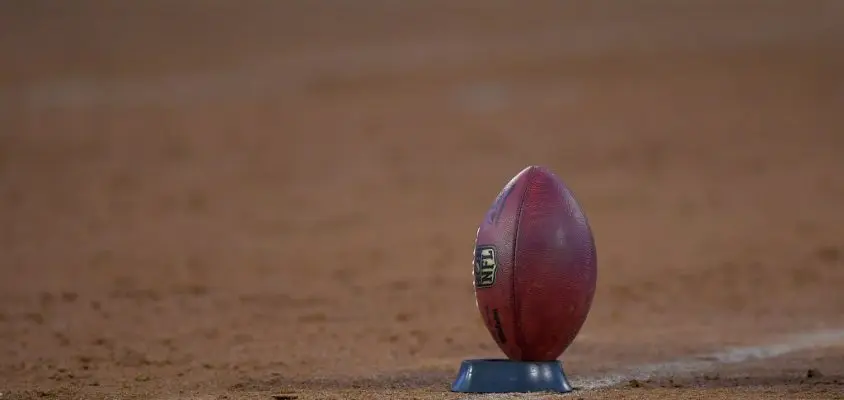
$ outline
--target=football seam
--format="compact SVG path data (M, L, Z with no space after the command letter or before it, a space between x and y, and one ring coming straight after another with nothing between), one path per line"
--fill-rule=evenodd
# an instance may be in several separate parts
M535 169L531 169L528 173L525 182L525 186L519 199L519 203L516 215L515 231L513 237L513 250L511 286L513 314L513 318L515 327L514 332L514 339L519 351L519 357L523 359L523 334L521 329L521 325L518 298L516 292L516 284L517 268L516 259L518 252L518 243L522 214L526 196L530 187L531 182L534 177L534 173Z

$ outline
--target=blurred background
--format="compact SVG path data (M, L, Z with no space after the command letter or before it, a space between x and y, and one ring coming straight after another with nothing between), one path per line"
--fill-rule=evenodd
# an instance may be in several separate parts
M574 373L587 373L728 345L758 342L768 335L844 326L844 241L844 113L844 2L834 1L441 1L231 1L57 2L34 0L0 3L0 374L10 389L31 387L153 391L225 387L266 388L286 382L422 370L449 377L463 357L500 357L474 306L469 253L477 225L499 190L517 172L531 163L549 166L573 188L593 224L599 251L599 285L593 309L580 337L565 355Z

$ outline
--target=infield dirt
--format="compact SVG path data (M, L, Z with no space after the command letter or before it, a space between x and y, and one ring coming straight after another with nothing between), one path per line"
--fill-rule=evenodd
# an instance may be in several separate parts
M598 292L583 331L562 359L575 383L645 364L671 361L737 346L776 343L790 334L844 328L844 3L835 1L549 2L297 2L190 1L176 3L8 2L0 6L0 246L0 390L2 400L38 398L296 398L459 398L447 391L462 358L501 357L474 307L469 256L476 227L498 190L526 164L551 167L575 191L593 225L599 254ZM651 378L568 395L573 398L844 398L844 342L774 358L687 372L662 371Z

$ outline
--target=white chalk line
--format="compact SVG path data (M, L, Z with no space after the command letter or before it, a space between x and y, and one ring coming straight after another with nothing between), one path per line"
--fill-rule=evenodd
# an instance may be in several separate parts
M718 352L688 357L668 362L638 365L600 376L581 378L571 378L570 382L576 391L562 396L568 397L582 391L606 389L634 380L644 380L663 377L688 377L697 374L716 371L719 366L769 359L801 351L816 349L844 344L844 330L829 330L793 335L780 342L764 345L727 348ZM478 396L465 397L465 399L486 398L500 400L506 399L547 398L548 393L529 393L525 394L489 394Z
M661 377L676 376L687 376L714 370L719 366L773 358L796 352L844 344L844 330L831 330L790 336L787 340L777 343L759 346L738 347L728 348L719 352L700 355L668 362L641 365L629 368L600 377L580 379L572 379L573 386L583 390L590 390L608 388L633 380L644 380Z

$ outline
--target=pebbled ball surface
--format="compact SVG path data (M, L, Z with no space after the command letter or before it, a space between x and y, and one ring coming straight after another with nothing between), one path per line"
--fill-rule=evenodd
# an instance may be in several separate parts
M546 168L531 165L523 170L508 183L498 196L479 227L476 240L474 270L477 305L486 325L497 344L509 359L527 361L543 361L557 359L573 341L586 319L595 293L597 274L597 259L593 235L586 217L573 194L559 178Z

